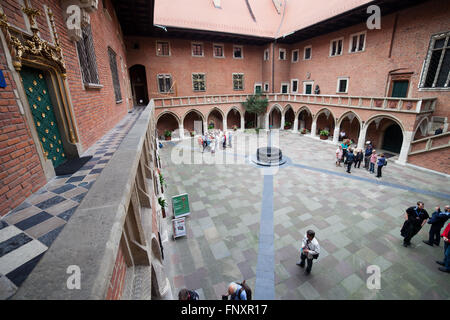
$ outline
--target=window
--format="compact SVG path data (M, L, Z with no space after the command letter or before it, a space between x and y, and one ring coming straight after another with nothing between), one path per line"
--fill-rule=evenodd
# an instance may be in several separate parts
M199 73L195 74L192 74L193 91L206 91L206 87L205 74Z
M170 56L170 51L169 42L157 41L156 48L157 52L156 53L157 56Z
M298 80L296 79L292 79L291 82L291 89L292 93L298 93Z
M331 41L330 50L330 56L337 56L342 55L342 52L343 38L339 39L336 39Z
M84 84L100 84L99 79L95 53L90 25L85 25L87 26L82 26L82 39L77 42L77 48L83 80Z
M264 92L269 92L269 84L270 83L266 82L264 84Z
M203 50L203 44L199 43L192 43L192 56L204 57Z
M288 93L289 89L289 84L287 83L282 83L281 86L281 93L285 93L284 94Z
M118 102L122 101L121 93L120 84L117 67L117 63L116 54L109 46L108 49L108 53L109 57L110 67L111 70L113 83L116 102Z
M299 50L297 49L298 50L293 50L292 53L292 60L290 61L294 62L298 62Z
M365 47L365 42L366 32L362 32L360 33L354 34L350 36L350 43L349 52L357 52L364 51Z
M158 89L160 93L167 93L172 92L172 79L171 75L167 74L158 74L157 79L158 77Z
M233 74L233 90L244 90L244 74Z
M233 46L233 58L240 59L244 58L243 57L243 47L241 46Z
M219 58L224 58L224 45L220 44L214 44L213 47L214 57Z
M304 60L308 60L311 59L312 47L310 46L306 47L304 49Z
M254 92L255 94L259 94L262 93L262 87L261 83L255 83Z
M347 93L348 91L348 78L340 77L342 78L338 78L337 89L337 93Z
M395 81L394 82L393 80L391 97L403 98L407 97L409 82L408 80L397 80Z
M450 75L450 32L445 33L436 35L431 38L431 39L427 56L424 69L422 74L421 85L422 88L449 88Z
M269 49L266 49L264 52L264 61L268 61L269 59Z
M313 81L304 81L303 84L303 94L312 94L312 90L314 83Z
M286 60L286 49L284 49L280 48L279 51L279 60Z

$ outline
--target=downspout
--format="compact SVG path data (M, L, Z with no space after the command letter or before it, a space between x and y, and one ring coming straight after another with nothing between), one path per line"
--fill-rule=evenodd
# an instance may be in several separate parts
M284 0L283 12L281 20L278 28L275 35L275 39L272 45L273 45L272 50L272 93L274 93L274 83L275 61L275 48L277 41L277 37L281 28L282 24L284 20L286 5L287 0Z

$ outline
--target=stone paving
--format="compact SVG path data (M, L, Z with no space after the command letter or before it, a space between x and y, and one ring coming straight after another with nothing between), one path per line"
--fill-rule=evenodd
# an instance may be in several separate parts
M93 184L141 113L143 108L134 108L132 113L126 115L124 119L84 153L82 156L93 156L82 168L72 175L58 176L49 181L46 185L28 198L20 205L0 220L0 299L8 299L25 280L64 227Z
M421 242L428 237L428 224L413 238L411 247L403 248L400 233L405 209L422 199L430 215L436 205L444 206L450 202L450 178L389 162L383 170L383 178L377 179L363 168L352 168L352 174L346 174L344 167L335 167L334 158L336 146L302 135L285 132L280 132L279 145L289 161L273 175L273 229L273 275L257 272L260 240L260 226L263 208L264 170L246 162L245 155L253 154L256 150L241 143L243 136L248 140L256 140L256 135L235 133L233 148L224 151L242 163L238 164L195 164L182 165L173 163L171 154L174 149L202 158L209 163L225 154L220 148L213 157L208 151L203 154L197 144L189 140L165 143L160 152L167 184L166 198L185 192L189 194L192 215L187 218L187 236L163 242L166 267L175 297L182 287L196 290L202 299L220 299L230 281L247 280L255 297L267 297L271 295L278 299L450 299L450 275L439 271L435 260L443 259L443 247L430 247ZM307 229L313 229L321 246L320 258L315 260L311 275L305 275L304 270L297 266L301 240ZM370 274L366 272L369 265L378 265L381 271L381 290L367 289L366 282ZM254 288L257 278L274 282L274 292L260 292ZM170 218L165 221L171 236Z

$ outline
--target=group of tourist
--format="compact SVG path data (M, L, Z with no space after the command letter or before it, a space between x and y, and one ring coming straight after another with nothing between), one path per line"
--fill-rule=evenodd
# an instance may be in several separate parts
M351 168L353 164L355 168L360 168L362 162L364 159L364 168L372 174L376 173L375 172L375 166L377 166L377 173L376 177L381 179L382 175L382 168L387 165L387 161L383 153L377 154L373 148L369 140L366 144L366 149L363 151L362 149L358 148L353 149L351 146L351 141L345 139L338 147L335 153L336 155L336 166L341 166L341 162L343 162L347 169L346 173L351 173Z
M220 144L222 145L222 149L225 149L228 145L228 147L232 147L232 135L231 131L225 132L219 129L213 129L204 133L198 140L199 145L202 147L202 154L206 148L210 148L211 153L215 153L216 149L218 149Z

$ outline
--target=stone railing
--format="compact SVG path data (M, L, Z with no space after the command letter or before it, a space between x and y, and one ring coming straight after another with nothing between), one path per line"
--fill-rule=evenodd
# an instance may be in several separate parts
M153 218L158 205L155 196L156 191L159 187L156 171L157 162L155 149L156 145L154 125L154 106L152 100L137 120L64 228L36 267L19 289L13 299L75 299L80 300L130 298L134 275L137 270L146 269L142 286L150 290L153 280L151 269L155 271L157 277L163 274L159 247L152 231ZM126 269L118 279L125 279L125 284L121 285L119 294L111 295L110 290L114 285L112 279L113 273ZM69 289L68 284L76 278L75 268L81 271L80 289ZM117 268L119 262L125 261L126 268ZM161 284L167 279L163 275ZM69 266L76 266L71 270Z
M441 134L428 137L417 140L411 142L411 145L409 155L413 155L423 153L428 151L432 151L446 148L450 148L450 132L446 132Z
M271 102L295 103L318 104L326 106L330 106L379 110L412 113L425 113L434 111L437 99L435 98L402 98L380 97L349 96L333 95L316 95L294 94L279 94L267 94L263 95ZM246 100L249 94L238 94L236 95L213 95L158 98L154 99L156 108L163 108L178 107L199 105L241 103Z

